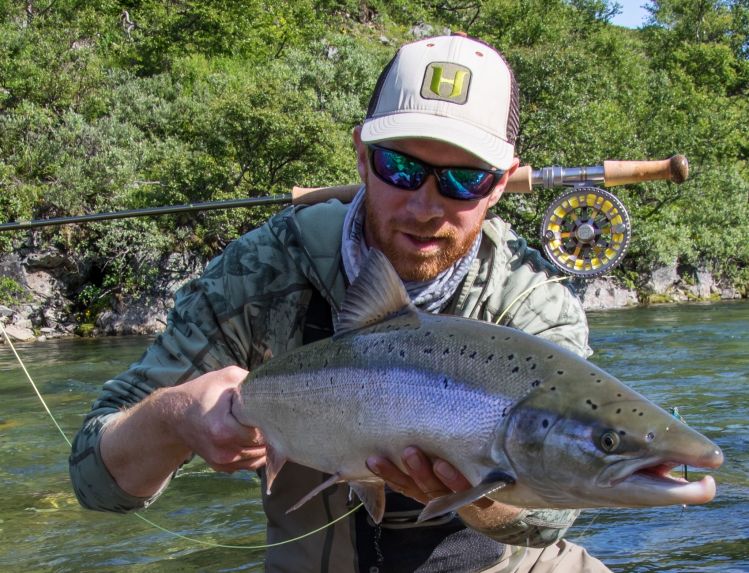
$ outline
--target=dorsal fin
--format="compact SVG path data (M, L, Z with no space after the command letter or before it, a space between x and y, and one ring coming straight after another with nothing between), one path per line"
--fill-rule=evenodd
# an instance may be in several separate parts
M336 334L365 327L377 323L394 314L405 311L416 311L405 288L401 279L385 255L378 250L372 249L358 276L347 291L336 320L335 327Z

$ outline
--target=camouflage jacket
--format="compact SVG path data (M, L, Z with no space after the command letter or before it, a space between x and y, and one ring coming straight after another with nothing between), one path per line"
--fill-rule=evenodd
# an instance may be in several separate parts
M143 508L155 500L134 497L121 490L106 469L99 453L100 429L122 409L137 403L157 388L175 385L232 364L251 370L261 364L268 348L277 357L302 344L308 307L316 291L334 310L340 307L347 286L342 269L340 250L342 225L347 207L334 201L322 205L289 208L270 219L266 224L233 242L207 266L203 275L179 290L166 328L140 359L121 375L105 383L74 442L70 460L70 474L78 500L87 508L106 511L125 512ZM557 283L540 284L556 272L499 218L488 218L483 227L483 238L478 257L446 312L488 321L503 315L502 323L553 341L585 357L591 353L587 345L588 328L580 302L567 288ZM328 517L342 515L351 506L346 487L336 486L287 517L284 511L319 483L323 474L288 463L275 482L273 496L264 497L269 543L292 538L319 526ZM296 543L293 549L269 550L266 563L274 571L327 570L319 563L351 563L351 567L334 567L333 571L356 570L356 524L353 517L327 529L325 544L316 536ZM516 522L500 530L482 532L503 543L539 546L557 541L576 518L577 511L525 511Z

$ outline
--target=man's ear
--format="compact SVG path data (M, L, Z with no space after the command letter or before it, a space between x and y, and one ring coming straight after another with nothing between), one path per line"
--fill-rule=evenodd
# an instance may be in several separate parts
M366 145L361 141L361 134L362 126L358 125L352 130L352 137L354 146L357 156L357 168L362 182L366 182L368 170L368 150Z
M499 200L503 194L510 176L516 171L519 166L519 158L515 157L510 167L507 169L492 193L488 204L488 208L494 206Z

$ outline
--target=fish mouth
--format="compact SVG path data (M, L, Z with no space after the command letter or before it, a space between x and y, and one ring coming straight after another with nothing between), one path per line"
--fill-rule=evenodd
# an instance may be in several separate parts
M640 506L669 505L690 505L707 503L715 497L716 491L715 481L711 475L703 476L700 480L690 482L684 477L672 475L673 469L684 464L673 462L660 462L642 466L624 478L617 480L611 484L612 494L626 505L634 507Z

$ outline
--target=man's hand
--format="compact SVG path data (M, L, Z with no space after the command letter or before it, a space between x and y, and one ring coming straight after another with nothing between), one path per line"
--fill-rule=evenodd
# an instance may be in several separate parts
M172 393L174 410L170 416L176 432L185 446L201 457L215 470L225 472L233 472L241 469L256 470L266 464L266 449L263 437L258 429L240 424L231 412L232 404L241 384L250 372L235 366L231 366L218 371L211 372L183 384L163 391Z
M241 425L231 413L231 406L241 384L249 373L245 370L235 366L205 374L193 380L177 386L158 390L137 405L123 412L105 426L101 441L101 452L105 465L122 489L136 497L152 497L168 480L170 475L194 453L202 457L213 468L219 471L232 472L241 469L255 470L265 465L266 455L264 440L258 429Z
M386 481L391 489L425 504L432 499L454 492L463 491L472 487L469 481L452 465L441 459L430 460L421 450L415 447L409 447L404 450L401 459L409 473L405 473L387 458L373 456L367 459L367 465L371 471ZM467 525L482 529L501 526L514 520L522 512L519 508L495 502L487 498L481 498L475 502L461 509L458 513Z

